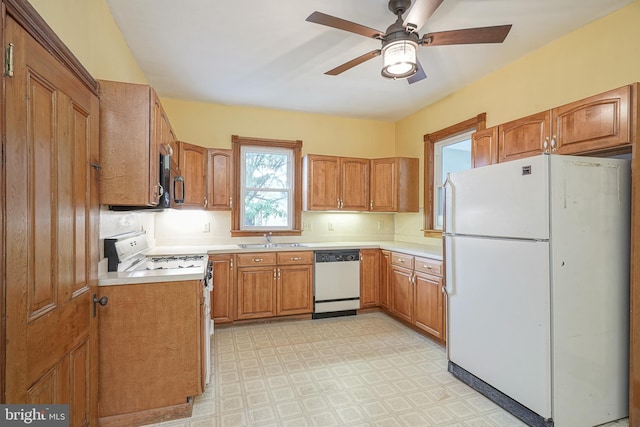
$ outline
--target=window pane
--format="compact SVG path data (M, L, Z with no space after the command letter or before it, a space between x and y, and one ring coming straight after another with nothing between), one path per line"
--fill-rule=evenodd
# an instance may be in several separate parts
M287 227L289 224L288 210L289 202L289 193L281 191L252 191L248 190L245 192L244 205L244 227Z
M274 153L254 151L247 151L245 157L245 187L250 188L273 189L285 189L289 187L288 178L288 170L289 156L285 153Z
M471 139L466 139L466 140L444 146L442 149L442 182L444 183L448 173L471 169Z

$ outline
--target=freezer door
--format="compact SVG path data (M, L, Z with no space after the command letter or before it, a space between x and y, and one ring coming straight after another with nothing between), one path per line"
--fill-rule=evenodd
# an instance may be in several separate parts
M531 239L549 239L549 186L548 182L549 156L543 155L450 174L445 185L445 233L456 234Z
M551 419L551 362L550 339L550 303L548 242L488 239L469 237L446 236L445 240L446 254L446 285L448 297L448 354L450 360L543 417Z

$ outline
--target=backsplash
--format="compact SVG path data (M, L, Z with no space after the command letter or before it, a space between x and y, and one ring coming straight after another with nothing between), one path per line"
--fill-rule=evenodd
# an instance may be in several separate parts
M331 213L302 212L303 232L301 236L275 236L272 241L303 242L357 241L384 240L393 240L394 234L394 219L393 214ZM252 237L234 238L230 236L231 220L230 212L185 211L167 210L156 214L156 246L226 244L234 244L241 240L246 243L261 242L265 240L261 237Z
M149 244L155 246L215 245L264 242L264 237L230 237L231 213L195 210L178 210L170 209L160 212L137 211L127 212L114 212L102 207L100 221L101 252L103 238L131 231L146 231ZM330 242L381 241L398 240L422 244L438 244L439 240L422 238L422 214L362 213L332 212L302 212L303 232L301 236L273 236L273 242Z

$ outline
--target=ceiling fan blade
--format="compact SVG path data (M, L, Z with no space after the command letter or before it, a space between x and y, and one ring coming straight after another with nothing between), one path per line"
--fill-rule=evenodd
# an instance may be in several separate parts
M384 36L383 32L346 20L315 11L305 19L306 21L327 26L372 38L379 39Z
M332 76L338 75L364 62L380 55L382 51L378 49L367 53L358 57L339 66L326 72L324 73L328 75L334 75Z
M411 84L415 83L424 79L427 78L426 74L419 60L419 59L416 58L417 70L415 74L407 79L408 83Z
M496 43L502 43L505 39L513 25L504 25L502 26L484 27L456 30L431 33L425 34L422 38L423 42L423 46L433 46L446 45L467 44Z
M416 0L404 21L403 26L411 31L417 31L423 27L426 22L433 14L443 1L444 0Z

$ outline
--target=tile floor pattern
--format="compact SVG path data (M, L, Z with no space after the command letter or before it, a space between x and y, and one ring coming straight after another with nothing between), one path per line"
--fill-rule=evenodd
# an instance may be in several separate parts
M196 399L191 418L154 425L158 427L313 426L318 427L341 426L411 427L436 426L493 427L518 427L524 424L446 372L446 354L442 347L382 313L370 313L356 316L318 320L286 321L216 328L212 352L213 377L205 393ZM628 420L622 420L607 426L628 426Z

